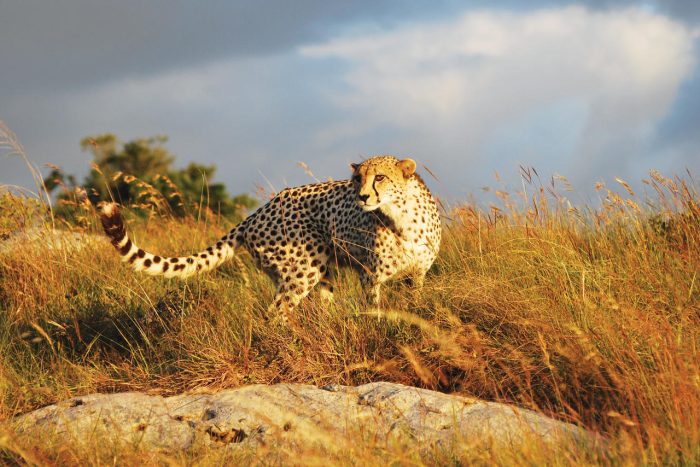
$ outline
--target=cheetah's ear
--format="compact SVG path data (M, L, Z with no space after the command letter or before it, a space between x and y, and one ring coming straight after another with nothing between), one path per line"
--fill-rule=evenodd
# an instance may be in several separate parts
M350 169L351 168L353 172L357 170L360 165L360 164L355 163L351 163L350 165Z
M404 178L408 179L416 170L416 162L410 158L402 160L397 164L400 170L402 171Z

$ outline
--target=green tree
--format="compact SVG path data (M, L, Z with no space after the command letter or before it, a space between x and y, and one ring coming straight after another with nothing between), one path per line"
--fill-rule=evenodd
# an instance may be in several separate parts
M136 139L122 144L114 134L103 134L81 140L81 149L93 155L92 168L82 185L92 203L114 199L121 204L129 206L137 212L166 204L174 215L200 214L199 209L207 208L234 221L240 220L245 210L255 207L256 201L245 193L232 198L223 183L209 183L208 179L214 177L216 166L191 163L184 169L176 169L172 167L175 157L166 148L167 137L161 136ZM60 186L66 188L57 196L65 208L58 213L68 214L78 187L73 176L67 175L55 167L44 182L49 192Z

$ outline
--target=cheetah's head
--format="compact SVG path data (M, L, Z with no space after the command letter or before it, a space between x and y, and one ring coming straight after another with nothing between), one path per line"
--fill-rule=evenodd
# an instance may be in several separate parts
M351 164L353 172L352 180L357 196L357 203L364 210L369 212L379 208L384 205L400 201L405 193L407 183L414 173L416 168L416 163L411 159L399 160L390 156L377 156L369 159L359 164Z

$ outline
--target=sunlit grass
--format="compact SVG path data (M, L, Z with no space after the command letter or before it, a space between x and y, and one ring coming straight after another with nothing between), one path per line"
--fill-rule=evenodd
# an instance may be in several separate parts
M582 451L496 453L463 449L415 451L399 440L379 447L362 440L345 456L320 449L307 451L307 460L321 463L329 454L337 463L571 462L577 460L612 462L691 464L700 462L700 213L696 184L691 177L668 179L655 173L645 182L650 195L637 196L623 180L616 191L600 186L601 205L573 208L559 194L536 183L531 171L523 170L526 192L515 194L499 193L501 204L485 209L472 205L458 206L447 212L441 254L418 296L399 283L387 287L381 314L365 306L356 275L341 271L337 280L335 305L326 308L315 293L298 308L288 329L271 326L263 314L273 295L272 285L241 250L244 272L233 262L210 274L182 282L138 275L127 269L101 234L95 212L86 207L80 233L95 240L68 251L29 242L0 255L0 417L4 419L79 394L135 390L172 395L187 390L228 388L253 383L298 382L322 385L331 383L352 385L384 380L517 404L604 434L610 442L610 457L598 458ZM9 432L0 432L0 447L7 459L80 463L125 462L248 462L257 455L272 463L287 458L283 448L233 454L202 449L170 458L101 442L105 449L83 446L33 445ZM131 220L129 229L142 247L164 254L186 253L202 248L232 227L219 217L174 219L155 205L152 217ZM38 222L39 228L49 230L54 222ZM9 196L2 203L23 203Z

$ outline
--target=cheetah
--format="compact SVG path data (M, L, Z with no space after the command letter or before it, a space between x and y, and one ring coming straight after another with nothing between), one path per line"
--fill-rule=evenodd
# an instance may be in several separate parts
M372 306L379 303L381 285L393 277L408 276L416 287L422 287L425 276L437 256L441 239L441 225L437 204L421 177L416 172L416 163L411 159L399 160L392 156L376 156L358 164L351 164L352 176L350 180L332 181L284 189L207 249L189 256L165 257L146 252L135 244L128 235L116 204L111 203L101 206L101 223L124 262L129 263L136 270L149 274L183 278L213 269L234 256L235 247L244 246L258 265L276 284L276 294L268 312L286 316L318 283L322 298L332 301L333 287L330 280L333 270L340 266L349 266L358 271L364 292Z

